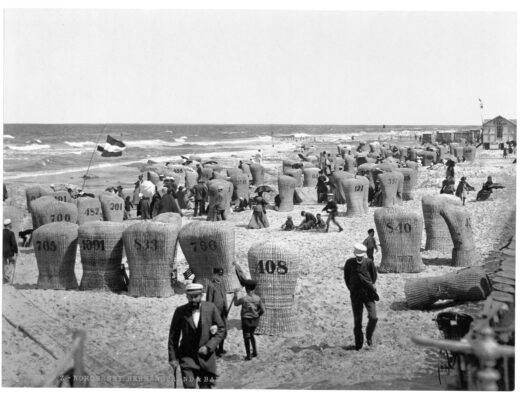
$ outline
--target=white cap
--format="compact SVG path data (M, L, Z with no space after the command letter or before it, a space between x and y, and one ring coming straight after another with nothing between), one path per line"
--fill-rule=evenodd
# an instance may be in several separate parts
M7 218L6 220L5 218L3 222L4 226L10 225L12 223L11 219Z
M186 286L186 292L195 292L199 291L202 292L203 290L203 285L201 284L195 283L191 283Z
M354 245L354 255L359 256L366 256L367 247L362 244L358 243Z

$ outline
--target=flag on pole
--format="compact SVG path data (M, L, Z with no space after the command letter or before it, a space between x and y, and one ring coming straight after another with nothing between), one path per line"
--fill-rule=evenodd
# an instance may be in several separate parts
M480 108L483 109L483 103L481 99L479 98L478 100L480 104Z
M107 135L107 139L106 144L102 146L98 144L97 150L101 152L101 157L115 157L122 156L122 153L125 148L125 144L121 141L116 139L109 135Z

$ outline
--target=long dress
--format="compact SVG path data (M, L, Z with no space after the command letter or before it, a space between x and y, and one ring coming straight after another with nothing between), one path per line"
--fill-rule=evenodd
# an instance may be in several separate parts
M261 204L257 204L254 208L252 216L250 221L247 227L249 229L258 229L267 228L269 227L269 223L267 217L266 212L264 208Z

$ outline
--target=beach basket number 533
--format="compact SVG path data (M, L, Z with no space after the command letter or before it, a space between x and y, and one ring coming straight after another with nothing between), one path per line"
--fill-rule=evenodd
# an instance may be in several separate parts
M142 244L137 237L134 241L135 249L138 250L149 250L149 249L153 250L157 250L158 248L158 243L157 239L145 240Z
M217 250L217 245L215 240L209 240L206 244L206 241L202 240L198 241L200 242L193 241L195 242L190 242L190 246L191 245L194 252L197 252L198 247L201 251L206 251L209 249L214 251ZM199 246L197 247L197 243Z
M255 273L259 273L262 274L266 273L270 274L274 274L275 270L278 274L283 275L287 273L288 269L285 261L279 261L276 263L271 260L266 260L264 269L264 260L259 260L257 264L255 269Z

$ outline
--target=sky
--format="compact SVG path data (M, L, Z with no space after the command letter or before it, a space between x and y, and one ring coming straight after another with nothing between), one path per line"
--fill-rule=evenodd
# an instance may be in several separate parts
M478 98L484 102L483 118L492 118L499 114L507 118L516 118L517 58L517 16L511 12L449 12L256 10L74 9L5 9L4 14L4 87L3 110L4 123L160 123L251 124L445 124L478 125L482 122Z

